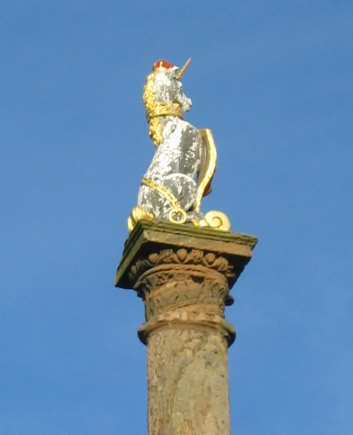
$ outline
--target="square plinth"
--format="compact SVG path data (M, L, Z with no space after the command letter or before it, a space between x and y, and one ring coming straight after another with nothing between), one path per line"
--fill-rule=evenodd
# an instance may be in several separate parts
M133 288L128 276L130 268L139 260L146 258L147 259L150 254L162 249L194 249L222 255L232 264L237 272L233 280L229 283L231 287L239 276L241 272L252 256L252 251L257 242L257 238L247 234L225 232L208 228L201 228L185 225L165 223L160 222L140 221L131 233L125 243L122 257L117 269L115 281L115 286L127 289Z

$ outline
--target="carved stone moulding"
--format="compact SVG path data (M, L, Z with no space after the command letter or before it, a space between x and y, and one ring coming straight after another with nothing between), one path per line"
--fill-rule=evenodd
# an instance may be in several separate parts
M243 234L222 232L206 228L196 228L192 226L148 221L140 221L131 233L126 241L121 261L117 269L115 283L117 287L128 289L135 289L141 275L149 269L168 264L201 266L219 272L227 279L229 288L232 287L252 255L252 251L257 242L256 237Z
M234 327L220 316L216 314L198 312L176 311L174 312L168 312L155 317L141 326L138 331L138 335L141 341L145 344L147 344L149 335L163 328L163 330L168 329L182 329L180 328L203 330L220 333L223 337L228 345L229 347L234 341L236 336L236 332Z
M162 313L166 311L177 310L195 310L213 312L223 316L225 302L228 294L228 285L226 280L223 276L215 273L209 274L205 274L201 272L186 268L186 270L175 270L163 272L158 271L154 273L151 271L148 278L149 284L141 286L140 293L145 302L146 308L146 318L149 319L154 316ZM142 279L142 282L147 281ZM151 274L153 278L150 279Z
M142 343L147 343L149 335L169 329L196 329L219 334L224 338L226 344L230 345L235 340L235 329L224 318L224 306L230 304L232 300L228 293L234 283L251 257L253 249L257 241L255 237L241 234L223 233L219 231L176 224L157 223L141 221L132 232L126 242L124 252L116 273L116 286L135 290L145 303L145 315L147 322L142 325L138 333Z
M145 258L138 259L129 272L129 278L132 282L138 276L142 274L147 270L163 265L169 265L198 266L205 270L218 271L226 277L230 279L234 278L235 274L234 267L225 257L220 254L197 249L173 248L175 249L167 249L157 250L149 255Z
M216 313L223 315L225 302L229 291L228 281L224 275L216 270L201 265L189 264L160 264L144 271L137 279L134 286L138 293L145 301L147 319L167 311L195 309Z

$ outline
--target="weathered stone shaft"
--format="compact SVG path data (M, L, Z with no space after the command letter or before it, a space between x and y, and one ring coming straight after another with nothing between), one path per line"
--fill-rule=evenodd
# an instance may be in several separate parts
M153 253L148 257L152 267L141 274L136 285L145 301L146 322L139 330L140 339L148 345L149 435L204 435L226 435L230 433L230 425L227 368L227 345L234 340L234 330L223 318L224 302L229 290L227 280L224 274L231 273L232 269L226 259L197 250L171 249Z
M230 424L227 365L227 344L220 332L185 328L163 328L150 335L148 342L148 357L149 435L228 435L230 431Z

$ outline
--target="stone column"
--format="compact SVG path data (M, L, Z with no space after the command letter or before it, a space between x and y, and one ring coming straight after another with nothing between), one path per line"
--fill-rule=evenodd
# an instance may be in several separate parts
M124 253L117 272L116 285L123 288L133 288L144 301L146 322L139 329L138 334L142 342L148 346L148 417L149 435L230 435L230 424L227 359L227 348L235 339L235 330L224 318L224 307L232 303L229 291L251 256L251 252L256 243L256 237L172 224L141 222L131 234L126 243Z

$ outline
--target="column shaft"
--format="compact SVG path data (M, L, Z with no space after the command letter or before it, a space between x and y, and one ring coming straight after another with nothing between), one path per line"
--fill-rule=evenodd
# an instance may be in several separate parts
M141 221L136 227L126 242L123 257L117 270L116 285L123 288L133 288L144 301L146 322L139 328L138 335L142 342L148 346L148 419L149 435L230 435L230 422L227 359L227 349L235 337L235 330L224 318L224 307L233 301L229 291L250 259L256 241L255 237L242 234L235 234L183 225L145 222Z
M164 327L150 335L148 342L148 357L149 435L230 435L230 423L227 364L227 342L218 331L211 331L199 329Z

